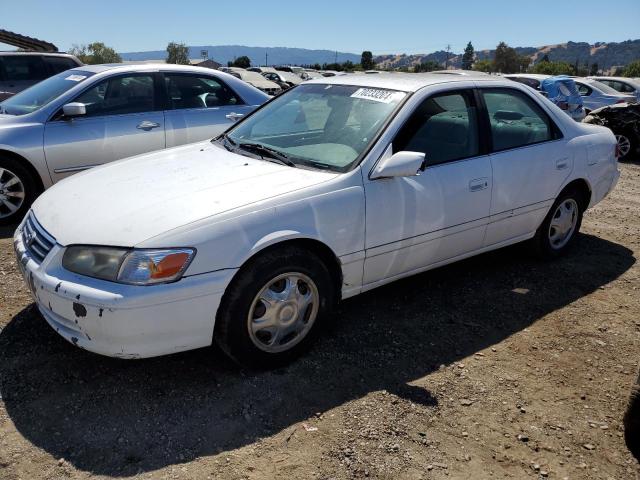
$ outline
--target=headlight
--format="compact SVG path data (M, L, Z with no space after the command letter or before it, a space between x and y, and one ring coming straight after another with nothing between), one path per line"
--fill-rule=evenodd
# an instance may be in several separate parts
M180 279L195 255L195 250L188 248L166 249L128 249L108 247L82 246L71 246L65 250L62 262L64 268L75 273L101 279L120 283L140 285L146 285L171 282Z

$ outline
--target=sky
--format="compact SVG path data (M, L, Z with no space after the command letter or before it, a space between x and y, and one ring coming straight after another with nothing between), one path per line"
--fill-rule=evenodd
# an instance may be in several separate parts
M606 42L640 38L640 0L619 0L610 3L599 0L535 0L434 1L282 0L172 0L110 0L106 1L0 0L0 28L52 42L61 50L68 50L72 45L101 41L121 52L164 50L170 40L191 45L237 45L325 49L356 53L371 49L374 54L395 53L428 53L451 46L452 52L461 52L470 40L477 50L493 48L502 40L513 46L539 46L569 41ZM12 49L0 43L0 49Z

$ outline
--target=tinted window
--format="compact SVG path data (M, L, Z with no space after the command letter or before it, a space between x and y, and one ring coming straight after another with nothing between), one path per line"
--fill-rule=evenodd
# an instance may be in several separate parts
M43 59L45 63L49 67L51 74L56 74L78 66L74 61L69 58L61 57L44 56Z
M479 155L479 141L477 119L477 112L471 94L467 92L457 92L432 97L423 102L401 130L393 143L394 151L413 151L425 153L427 164L432 165Z
M154 94L153 77L149 75L136 75L112 78L103 81L82 94L73 101L86 104L87 116L118 115L154 111Z
M5 81L28 81L41 80L47 77L45 70L44 65L40 56L32 55L9 55L1 58L0 61L3 65L4 77Z
M592 90L591 88L583 84L576 84L578 88L578 91L581 96L588 96L591 94Z
M556 138L555 129L548 117L535 101L523 93L515 90L493 90L482 90L489 118L493 144L493 149L496 151L519 147L546 141Z
M228 87L212 77L203 77L188 75L179 75L165 74L165 80L170 103L169 108L174 109L207 108L217 107L231 105L238 105L243 103L239 97Z

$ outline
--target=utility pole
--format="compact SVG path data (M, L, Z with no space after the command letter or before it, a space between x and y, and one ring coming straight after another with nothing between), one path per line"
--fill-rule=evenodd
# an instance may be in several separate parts
M450 49L451 47L449 43L446 48L447 56L446 54L445 69L446 70L448 69L448 65L450 54Z
M338 51L336 51L335 54L335 63L337 64L338 55Z
M269 52L265 51L265 66L268 66L268 53Z

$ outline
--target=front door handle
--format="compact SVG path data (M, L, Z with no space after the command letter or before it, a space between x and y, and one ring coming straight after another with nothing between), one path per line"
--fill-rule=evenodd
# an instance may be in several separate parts
M569 164L568 158L566 157L559 159L556 162L556 169L561 170L568 168Z
M245 116L243 114L232 112L224 116L226 117L226 118L233 121L236 121Z
M480 178L474 179L469 182L469 190L472 192L480 191L485 189L488 188L489 183L489 179L487 177L484 177Z
M136 128L142 130L149 131L155 128L160 127L159 123L146 120L138 124Z

